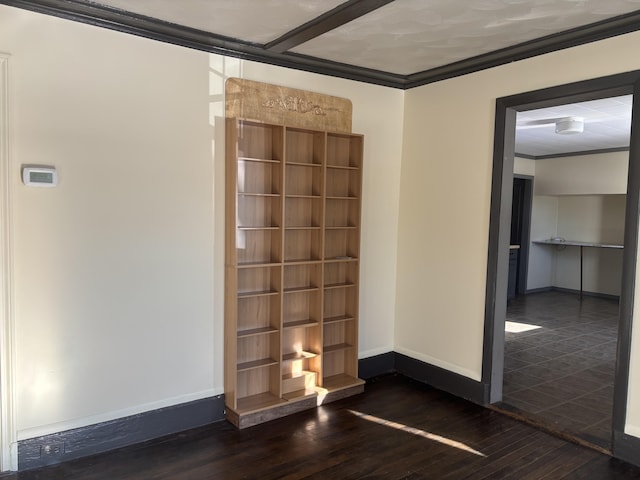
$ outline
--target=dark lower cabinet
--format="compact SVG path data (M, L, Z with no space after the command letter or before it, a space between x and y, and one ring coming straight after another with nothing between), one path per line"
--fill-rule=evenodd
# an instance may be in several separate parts
M510 302L516 295L516 291L517 269L519 250L514 248L510 249L509 262L508 284L507 301Z

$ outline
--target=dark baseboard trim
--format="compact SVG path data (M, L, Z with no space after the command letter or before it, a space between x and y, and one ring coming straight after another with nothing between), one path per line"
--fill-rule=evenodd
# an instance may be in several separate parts
M366 358L359 359L358 364L358 369L359 377L365 380L379 376L397 372L396 371L395 364L395 352L389 352Z
M617 458L640 467L640 438L628 435L622 432L615 431L614 435L613 456Z
M579 290L570 289L559 287L541 287L543 288L530 289L526 291L526 295L553 291L572 294L579 295ZM616 295L606 294L602 293L594 292L583 291L583 296L601 298L610 300L619 301L620 297Z
M447 370L407 356L396 352L390 352L359 360L359 377L365 379L371 379L375 377L392 373L397 373L436 388L481 405L487 405L489 401L489 391L487 385Z
M541 288L529 289L525 292L526 295L531 294L539 293L548 292L552 291L553 287L539 287Z
M616 295L607 294L595 292L582 291L583 296L599 298L611 300L619 301L620 297ZM551 291L555 291L564 293L568 293L578 295L580 294L579 290L570 289L559 287L551 287Z
M395 366L397 372L408 377L470 401L477 404L486 405L489 403L489 385L471 379L455 373L412 358L402 354L395 353Z
M224 419L224 395L212 397L181 404L101 423L20 441L18 445L18 470L21 471L59 463L132 445L208 424Z

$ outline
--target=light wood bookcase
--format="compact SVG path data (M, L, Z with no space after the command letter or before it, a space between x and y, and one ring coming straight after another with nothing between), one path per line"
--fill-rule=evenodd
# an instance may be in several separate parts
M225 297L225 394L227 419L240 428L266 421L363 391L364 382L357 377L358 292L363 135L336 133L230 118L226 125L226 250Z

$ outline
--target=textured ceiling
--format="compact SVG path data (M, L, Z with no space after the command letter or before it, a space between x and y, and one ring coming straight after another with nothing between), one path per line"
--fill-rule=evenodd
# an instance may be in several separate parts
M572 104L569 104L518 113L516 129L516 152L537 157L557 154L625 147L629 147L632 105L632 96L628 95ZM584 133L564 135L555 133L555 123L539 124L546 119L553 119L576 116L584 118Z
M475 0L471 1L439 0L398 0L332 31L328 32L293 49L296 52L321 58L401 74L409 74L445 65L534 39L636 10L640 7L640 0Z
M294 47L290 51L322 59L403 75L424 71L556 33L596 22L640 9L640 0L397 0ZM99 0L97 3L204 31L254 43L265 44L343 3L339 0Z
M257 43L266 43L277 38L296 27L313 19L341 4L345 0L174 0L101 0L96 3L115 7L130 12L144 15L177 24L225 36Z

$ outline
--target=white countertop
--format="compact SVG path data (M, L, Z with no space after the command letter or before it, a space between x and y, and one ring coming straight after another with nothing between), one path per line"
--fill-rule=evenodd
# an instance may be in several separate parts
M547 239L545 240L535 240L531 243L540 244L554 245L563 246L561 245L568 246L590 247L599 248L604 248L623 249L625 246L618 244L609 244L589 242L585 242L570 240L557 240Z

